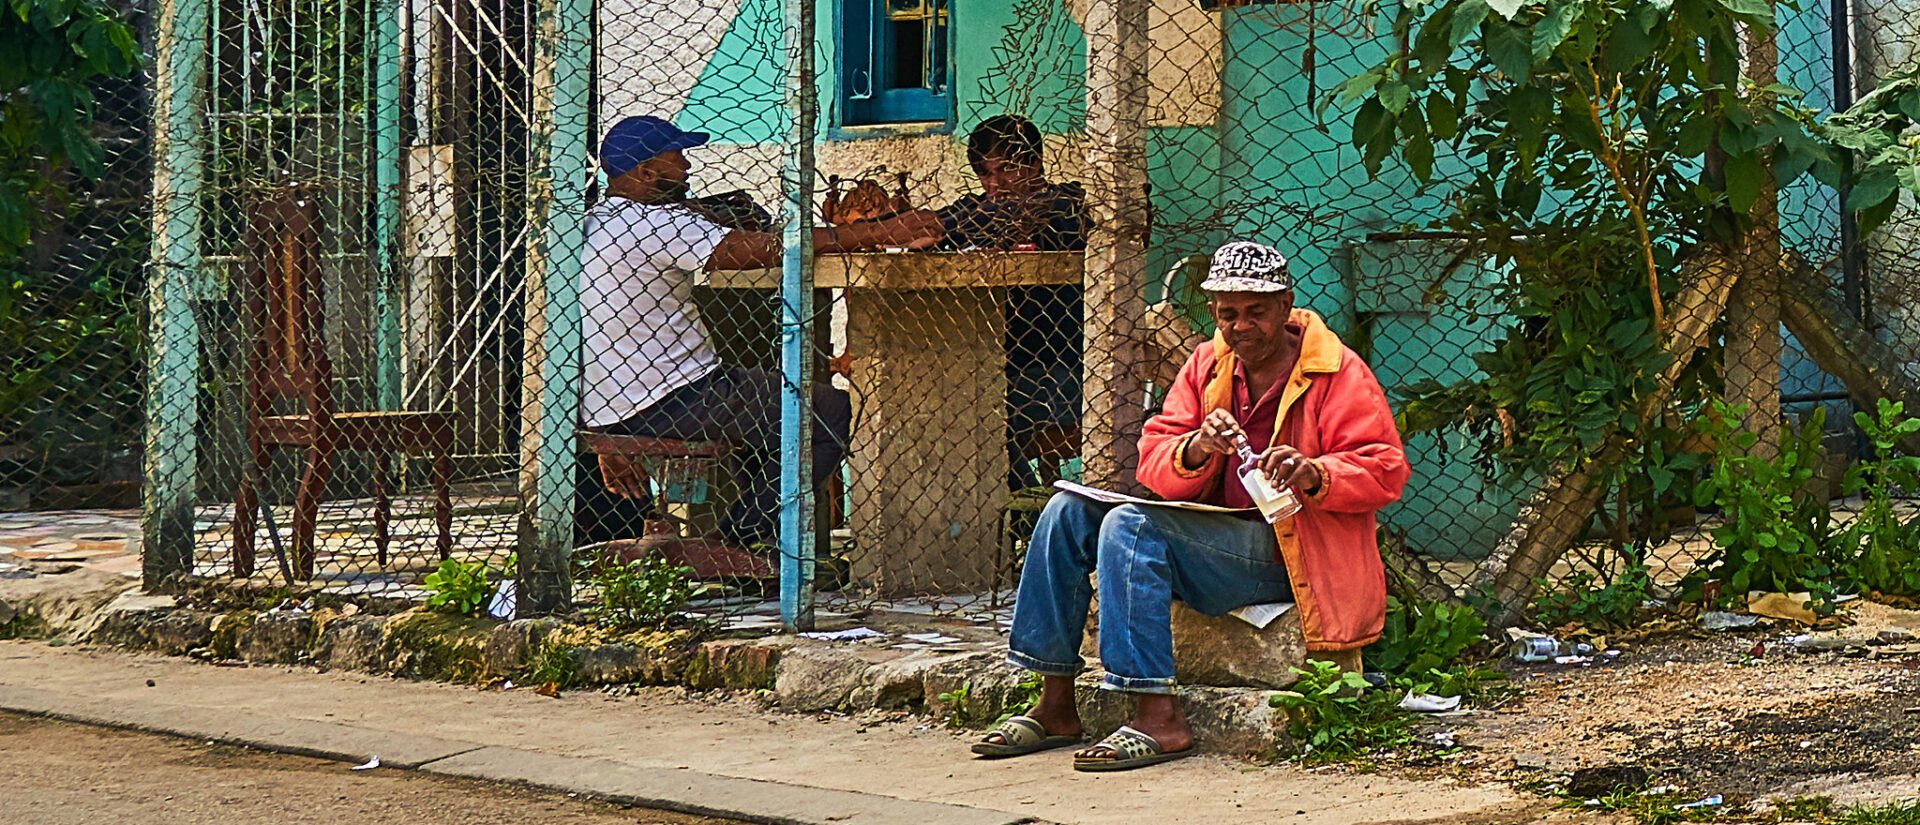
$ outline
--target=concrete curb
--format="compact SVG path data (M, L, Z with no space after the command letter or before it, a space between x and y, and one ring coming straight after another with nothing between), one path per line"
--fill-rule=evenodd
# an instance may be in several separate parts
M779 825L891 825L908 821L931 825L1022 825L1040 820L986 809L679 770L643 767L602 760L564 756L331 723L287 719L134 700L106 700L0 685L0 711L353 763L378 753L383 766L486 781L517 783L647 807Z

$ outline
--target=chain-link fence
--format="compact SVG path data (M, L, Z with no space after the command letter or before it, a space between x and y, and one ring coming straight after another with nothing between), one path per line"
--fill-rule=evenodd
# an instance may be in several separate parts
M1230 239L1266 242L1289 256L1295 297L1371 367L1398 412L1413 476L1402 499L1380 513L1382 543L1404 592L1451 597L1543 579L1596 589L1644 566L1648 581L1671 586L1709 552L1719 515L1691 495L1712 451L1697 426L1712 396L1746 400L1762 420L1829 409L1817 479L1835 493L1848 458L1862 454L1848 390L1902 380L1856 358L1863 340L1897 374L1913 361L1912 211L1863 236L1832 182L1794 181L1720 269L1783 261L1785 297L1761 279L1715 292L1713 271L1680 254L1707 236L1655 216L1656 244L1581 244L1584 170L1549 169L1562 194L1478 190L1490 165L1534 163L1446 143L1368 168L1380 86L1344 90L1413 44L1432 14L1370 4L871 0L784 5L773 0L292 0L175 0L135 19L150 61L137 80L99 84L96 134L109 160L96 180L68 176L65 215L37 228L14 313L0 485L10 524L35 511L133 506L144 458L148 574L314 581L339 593L414 597L446 558L521 579L527 606L562 609L568 579L591 583L638 558L692 569L702 612L735 612L775 597L847 609L903 600L944 612L995 611L1008 604L1033 523L1056 479L1136 492L1137 436L1213 329L1198 282L1208 254ZM1836 111L1912 63L1904 6L1781 10L1778 35L1749 45L1745 70L1770 63L1813 110ZM1477 128L1472 113L1426 105L1420 133ZM1511 15L1537 37L1559 6ZM1495 215L1518 200L1530 218Z

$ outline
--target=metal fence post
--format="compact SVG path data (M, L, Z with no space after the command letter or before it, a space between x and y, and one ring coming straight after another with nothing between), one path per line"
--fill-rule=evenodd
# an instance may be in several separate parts
M402 400L400 363L401 333L399 314L400 256L396 253L395 240L400 222L402 196L400 154L401 56L400 5L398 0L377 0L371 26L373 58L371 123L374 177L374 227L370 267L375 279L375 376L380 410L398 410Z
M209 32L206 0L161 0L155 16L154 109L153 238L148 272L149 348L146 380L143 509L143 582L147 591L167 590L190 573L193 561L193 510L197 459L197 395L200 340L190 300L201 271L201 189L205 134L205 78Z
M1140 328L1144 320L1146 247L1148 230L1147 107L1148 0L1092 0L1086 16L1087 54L1087 151L1089 226L1085 271L1085 344L1083 436L1084 479L1089 484L1122 491L1137 487L1134 474L1138 461L1136 441L1145 417Z
M786 196L781 297L781 357L784 391L781 409L781 506L779 521L782 622L791 630L811 630L813 625L813 578L815 555L812 506L811 429L813 250L810 221L815 165L813 147L818 103L815 93L814 41L815 13L811 0L783 0L785 53L788 59L785 106L789 122L783 183Z
M569 572L574 500L575 430L580 411L579 363L581 331L579 280L589 169L587 124L591 59L592 0L540 0L533 76L534 137L528 218L542 229L527 257L524 373L522 397L518 608L521 615L548 615L566 610L572 599Z

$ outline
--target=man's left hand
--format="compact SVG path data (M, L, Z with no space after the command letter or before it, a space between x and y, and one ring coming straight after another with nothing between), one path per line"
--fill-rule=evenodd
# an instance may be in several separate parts
M1283 483L1304 494L1311 495L1319 489L1322 481L1317 465L1301 452L1289 445L1278 445L1267 448L1258 458L1258 464L1271 482L1278 484Z

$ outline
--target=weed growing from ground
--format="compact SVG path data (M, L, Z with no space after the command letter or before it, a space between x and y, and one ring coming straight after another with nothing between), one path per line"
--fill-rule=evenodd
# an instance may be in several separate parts
M968 729L981 727L981 720L975 719L969 704L973 693L971 682L962 684L949 691L938 694L938 700L951 708L952 713L947 723L948 727L956 729Z
M1920 825L1920 798L1878 806L1855 806L1842 809L1832 821L1837 825Z
M541 646L539 656L529 674L529 681L536 685L552 684L556 689L564 689L572 686L576 677L576 665L570 655L573 646L559 643L549 643Z
M1559 807L1622 814L1632 818L1637 825L1670 825L1674 823L1714 821L1726 812L1718 806L1691 808L1678 807L1695 800L1673 793L1648 794L1630 790L1624 790L1590 800L1568 797Z
M599 596L599 602L588 605L585 611L588 618L597 624L615 630L634 630L660 627L670 621L692 596L691 568L672 565L651 555L622 563L610 558L599 565L582 565L582 577L592 584Z
M1003 711L992 723L996 727L1014 716L1023 713L1037 705L1041 694L1043 676L1029 672L1022 680L1011 688Z
M495 588L489 580L487 564L483 561L463 562L448 558L442 561L438 568L423 579L422 586L429 594L427 606L461 615L475 616L480 614L494 594Z
M1599 630L1620 630L1631 626L1635 616L1651 596L1651 576L1647 565L1635 563L1629 565L1601 587L1600 580L1585 571L1577 571L1557 582L1543 580L1540 595L1532 608L1533 619L1546 627L1557 627L1575 623Z
M1322 661L1309 661L1307 669L1293 668L1299 678L1291 690L1277 692L1270 700L1270 706L1287 711L1289 735L1303 747L1298 758L1313 762L1333 762L1358 758L1373 750L1398 746L1411 741L1409 714L1399 708L1397 691L1372 690L1362 674L1342 671L1337 665Z

